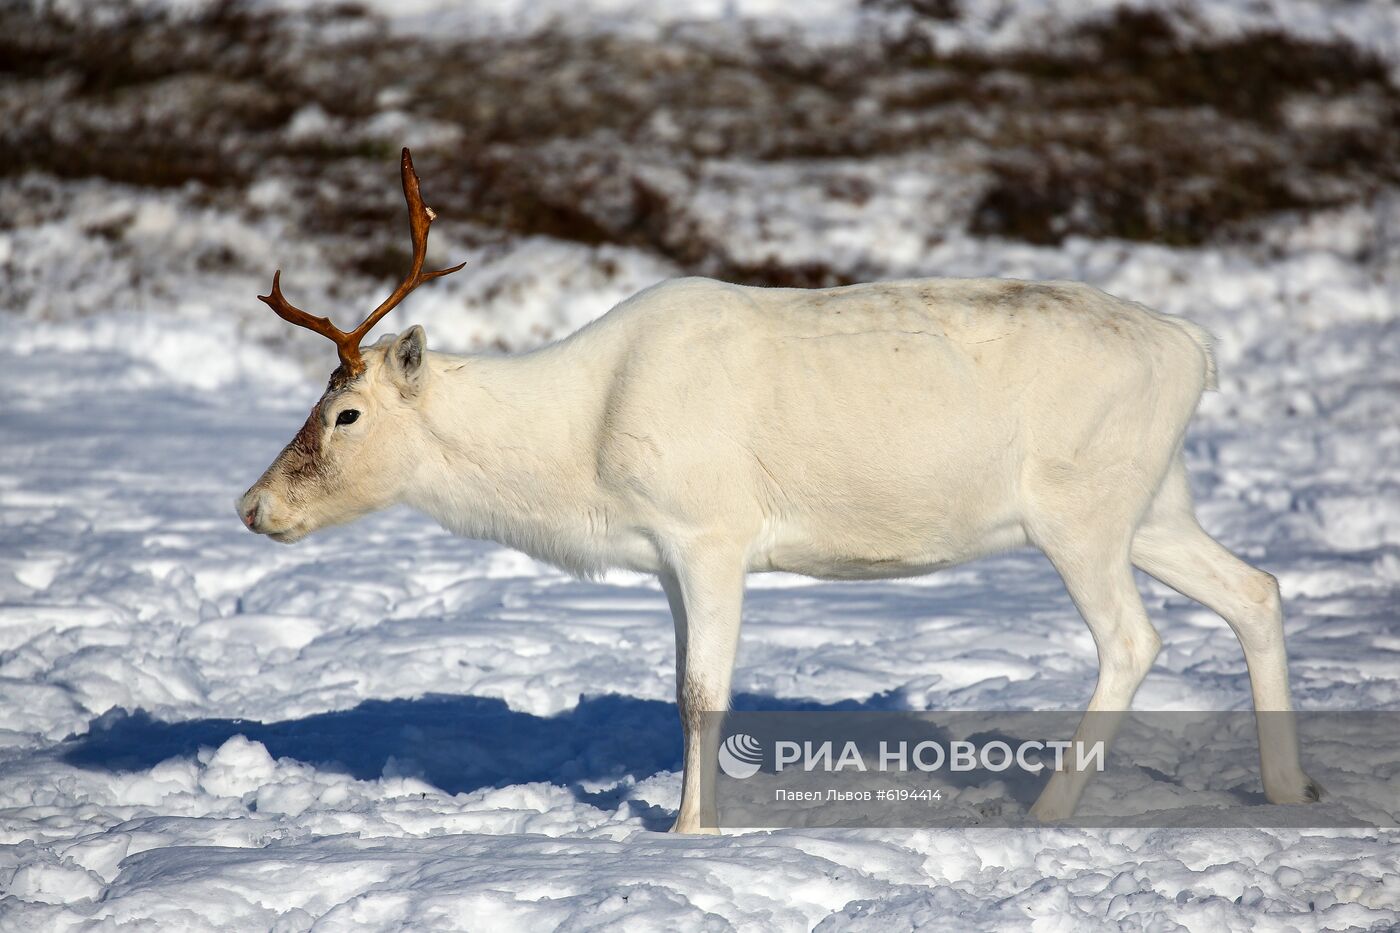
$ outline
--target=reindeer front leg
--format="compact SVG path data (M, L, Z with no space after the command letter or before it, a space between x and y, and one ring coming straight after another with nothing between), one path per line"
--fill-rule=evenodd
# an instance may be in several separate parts
M677 700L685 741L682 801L672 833L718 833L715 788L720 717L706 714L727 711L740 626L745 574L742 553L727 544L705 543L692 546L677 556L675 568L660 575L675 617L677 642Z

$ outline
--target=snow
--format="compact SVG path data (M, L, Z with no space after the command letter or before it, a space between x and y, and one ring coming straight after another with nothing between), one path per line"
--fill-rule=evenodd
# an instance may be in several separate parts
M889 929L959 918L970 927L1157 923L1160 929L1332 928L1400 923L1400 867L1390 831L1190 830L774 831L685 840L660 834L677 802L679 745L664 599L653 581L624 575L588 584L491 545L457 540L410 513L391 512L284 549L244 532L231 504L294 430L320 386L292 353L242 336L260 310L243 295L213 291L199 300L239 310L225 319L132 307L58 320L23 314L0 318L4 396L0 422L0 710L0 924L61 929L86 920L274 928L407 927ZM1307 709L1396 708L1400 561L1397 279L1394 259L1348 255L1345 246L1388 224L1396 206L1387 202L1276 226L1270 246L1188 250L1075 240L1056 250L950 237L925 260L940 272L1081 278L1198 321L1218 334L1223 391L1207 398L1187 447L1205 525L1282 580L1297 700ZM746 707L791 700L876 708L1076 708L1092 685L1093 644L1046 562L1019 552L912 582L825 585L791 577L753 578L736 686ZM1247 672L1230 632L1204 609L1145 583L1166 648L1138 699L1139 709L1246 708ZM572 248L525 240L514 252L464 274L467 293L516 266L525 319L564 322L617 296L540 253ZM506 309L461 321L424 294L402 312L454 337L529 332ZM1308 765L1327 787L1326 763Z
M1400 7L1382 2L1341 3L1312 0L1188 0L1172 4L1147 0L955 0L956 17L917 17L910 9L919 5L867 0L808 0L798 3L770 0L477 0L468 6L451 0L365 0L360 5L388 19L398 31L436 35L526 35L543 31L608 31L650 36L689 25L757 25L776 34L800 32L811 41L837 43L913 19L944 51L971 48L1005 50L1036 47L1063 33L1073 24L1110 16L1120 8L1156 9L1167 13L1191 33L1231 37L1258 29L1279 29L1311 39L1343 38L1400 68ZM291 11L333 7L334 0L264 0L268 6ZM192 10L206 8L212 0L152 0L151 5Z
M1388 62L1400 74L1400 7L1386 2L1331 2L1327 0L1185 0L1171 4L1146 0L955 0L956 17L916 16L917 4L875 0L805 0L801 4L776 0L476 0L468 5L452 0L360 0L354 5L384 18L399 32L441 37L530 35L548 31L611 32L647 36L686 26L756 26L776 34L799 32L810 42L846 43L858 36L912 21L944 50L1034 48L1066 33L1074 24L1111 16L1119 8L1159 10L1191 34L1231 37L1254 30L1279 30L1310 39L1342 38ZM130 0L131 5L195 17L219 6L219 0ZM258 7L290 11L328 10L343 5L337 0L254 0ZM64 13L84 12L83 0L29 0L35 8L49 7Z

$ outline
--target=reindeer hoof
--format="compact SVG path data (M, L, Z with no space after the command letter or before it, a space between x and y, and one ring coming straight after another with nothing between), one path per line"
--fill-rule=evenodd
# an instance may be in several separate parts
M1073 808L1053 803L1040 799L1030 808L1029 813L1032 819L1044 823L1052 823L1068 819L1073 816Z
M1303 804L1319 802L1325 793L1320 784L1306 775L1300 773L1296 781L1292 781L1282 787L1265 785L1265 795L1271 804Z

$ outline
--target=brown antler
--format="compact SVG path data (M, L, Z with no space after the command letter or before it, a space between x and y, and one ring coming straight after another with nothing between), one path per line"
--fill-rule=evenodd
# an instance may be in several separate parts
M258 298L289 323L306 328L329 338L336 344L340 361L348 376L354 376L364 371L365 366L359 351L360 343L370 330L411 292L425 281L458 271L465 266L465 262L454 267L428 272L423 272L429 228L436 215L422 200L419 179L414 169L409 149L403 148L401 160L402 183L409 210L413 255L411 270L385 301L378 306L361 324L349 332L339 331L328 318L310 315L287 302L280 290L280 269L275 273L271 293Z

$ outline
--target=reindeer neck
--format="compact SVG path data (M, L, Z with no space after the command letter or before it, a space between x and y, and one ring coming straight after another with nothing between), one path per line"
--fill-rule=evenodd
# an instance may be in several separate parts
M497 541L553 563L587 572L575 551L583 548L604 511L595 483L594 447L607 381L593 371L600 365L566 343L515 356L468 356L428 355L433 377L423 403L426 448L405 491L405 501L460 535Z

